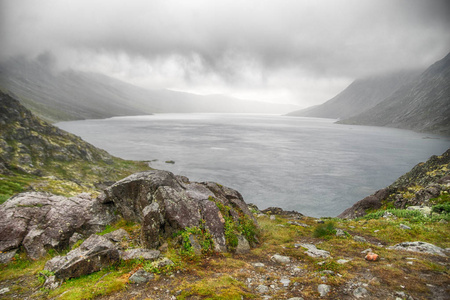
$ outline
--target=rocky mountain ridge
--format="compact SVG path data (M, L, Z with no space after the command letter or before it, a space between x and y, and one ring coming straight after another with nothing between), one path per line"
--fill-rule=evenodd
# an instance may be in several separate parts
M450 135L450 52L447 56L432 65L420 75L420 77L405 86L400 88L394 93L372 108L360 114L339 122L343 124L353 124L377 126L383 126L407 129L422 132L430 132L445 135Z
M320 105L288 113L287 116L310 117L340 119L347 119L371 108L381 102L397 90L414 80L420 75L421 71L414 70L402 71L386 74L382 74L365 78L358 79L351 83L347 88L331 99Z

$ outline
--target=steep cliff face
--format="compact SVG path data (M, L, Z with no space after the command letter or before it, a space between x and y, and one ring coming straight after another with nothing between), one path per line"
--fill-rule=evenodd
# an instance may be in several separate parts
M344 119L358 114L373 107L385 99L397 90L402 87L413 81L420 75L420 71L414 70L412 71L401 71L388 74L383 74L366 78L357 79L344 90L333 98L322 104L314 107L289 113L288 116L314 117L323 118Z
M26 177L32 181L39 180L46 176L50 176L54 179L66 180L77 186L84 185L92 188L94 183L115 180L127 175L134 171L143 170L146 166L121 160L112 156L105 151L95 147L76 136L59 129L35 116L27 109L21 105L19 101L4 93L0 93L0 174L13 176L19 174L35 177ZM0 193L10 194L5 187L11 184L5 183L5 176L0 181Z
M344 124L371 125L374 126L383 126L407 129L423 132L428 132L446 135L450 135L450 52L446 57L432 65L415 80L409 84L401 88L381 102L372 108L360 114L340 122Z

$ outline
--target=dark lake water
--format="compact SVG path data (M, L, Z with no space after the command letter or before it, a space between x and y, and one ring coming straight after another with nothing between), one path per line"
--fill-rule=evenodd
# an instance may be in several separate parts
M357 201L390 184L418 163L426 160L432 155L440 155L450 147L450 139L442 137L402 130L386 128L332 124L336 120L326 119L289 117L272 115L228 114L163 114L147 116L122 117L100 120L89 120L57 123L57 126L78 136L118 157L134 160L157 160L149 163L153 167L189 177L190 181L214 181L238 190L247 202L256 204L261 209L271 206L278 206L288 210L296 210L308 216L335 216ZM170 159L176 164L167 164Z

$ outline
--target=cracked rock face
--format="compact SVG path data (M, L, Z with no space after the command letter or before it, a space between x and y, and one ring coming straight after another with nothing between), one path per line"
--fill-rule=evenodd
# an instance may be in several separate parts
M116 183L105 190L99 198L102 203L113 203L119 213L126 220L142 224L141 241L146 248L156 248L161 245L164 240L180 230L202 225L211 233L214 243L215 251L226 252L227 248L225 236L225 218L218 205L230 207L228 213L237 223L244 215L254 222L256 222L239 192L212 182L190 182L186 177L176 176L169 171L152 170L134 174Z
M49 249L63 249L68 247L72 236L76 234L85 236L103 229L104 226L112 222L115 217L111 209L112 205L102 204L91 198L89 194L81 194L75 197L68 198L44 193L30 192L19 194L11 198L0 206L0 252L14 251L23 245L29 257L33 259L37 259L45 255Z

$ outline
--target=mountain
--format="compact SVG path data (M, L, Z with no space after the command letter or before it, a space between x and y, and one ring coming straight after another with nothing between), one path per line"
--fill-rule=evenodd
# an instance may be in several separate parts
M54 193L66 195L95 190L95 185L105 182L117 180L134 172L149 169L148 164L141 162L124 161L109 154L105 151L97 148L74 135L66 132L40 119L27 109L17 100L6 94L0 92L0 203L11 195L27 188L38 191L50 191Z
M428 132L446 135L450 135L450 52L447 56L432 65L426 70L415 80L397 90L397 91L372 108L348 119L338 122L344 124L355 124L362 125L383 126L407 129L422 132Z
M420 71L414 70L408 71L401 71L358 79L351 83L347 88L337 95L323 104L292 112L286 115L290 116L313 117L324 118L341 119L348 118L358 114L374 106L388 97L398 89L406 85L415 79L420 75Z
M26 106L39 116L51 122L66 120L89 119L128 115L140 115L156 113L191 113L195 112L232 113L285 113L296 108L297 106L253 101L248 101L220 95L199 95L168 90L147 90L101 74L82 72L73 70L57 71L52 67L51 59L44 56L31 61L21 57L16 57L0 63L0 85L1 89L15 95Z

